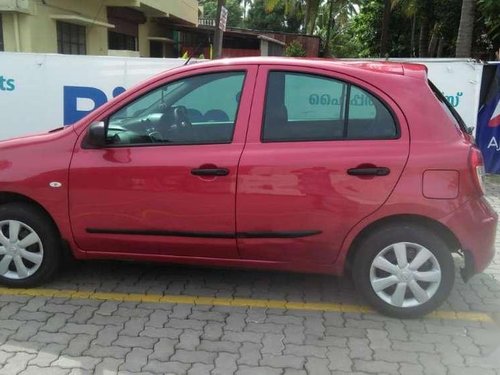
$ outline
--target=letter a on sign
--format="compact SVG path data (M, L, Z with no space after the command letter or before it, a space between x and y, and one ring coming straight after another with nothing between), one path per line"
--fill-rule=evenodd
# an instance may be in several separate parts
M490 88L485 100L479 111L478 118L476 135L477 143L481 150L484 159L486 172L500 174L500 148L498 143L500 138L500 63L496 67L496 73L490 85Z

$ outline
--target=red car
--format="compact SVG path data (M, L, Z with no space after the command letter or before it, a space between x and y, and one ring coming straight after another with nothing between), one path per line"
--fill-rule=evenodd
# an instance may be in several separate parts
M452 253L460 253L465 260L462 275L465 279L485 269L493 257L497 216L483 196L482 159L459 116L427 78L426 67L412 64L272 58L244 58L201 63L170 70L120 95L73 125L44 134L0 142L0 283L21 288L40 284L53 275L67 250L78 259L114 258L339 274L350 271L359 290L376 309L392 316L413 317L428 313L445 300L452 289L455 275Z

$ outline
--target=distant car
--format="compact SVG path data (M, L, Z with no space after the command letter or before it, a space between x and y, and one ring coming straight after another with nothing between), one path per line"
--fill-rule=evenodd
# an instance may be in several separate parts
M39 135L0 142L0 282L6 286L23 287L39 285L54 274L67 250L78 259L114 258L339 274L349 271L361 293L379 312L398 317L416 317L432 311L446 299L453 285L455 272L452 252L464 255L463 277L467 279L486 268L493 256L497 216L483 196L482 159L459 116L427 78L426 67L414 64L271 58L243 58L201 63L173 69L123 93L72 126Z

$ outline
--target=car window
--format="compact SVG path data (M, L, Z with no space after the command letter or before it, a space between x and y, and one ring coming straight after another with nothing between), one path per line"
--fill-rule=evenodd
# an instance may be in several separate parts
M231 142L245 76L245 72L226 72L200 75L182 79L155 89L128 104L109 117L107 124L107 143L114 145L173 144L192 144L225 143Z
M351 86L349 106L349 119L375 119L377 114L374 102L373 96L361 89L355 86Z
M470 133L465 123L461 117L458 113L434 84L428 79L428 83L435 96L439 101L441 106L445 112L452 122L457 128L465 133Z
M292 72L273 71L269 73L267 87L262 136L262 141L314 141L344 139L391 139L397 136L397 126L390 112L384 104L370 93L361 88L346 82L316 75Z
M284 103L288 110L288 117L289 121L333 120L341 120L343 116L342 110L344 103L346 85L339 81L314 76L299 74L284 74ZM278 75L272 75L271 79L278 79Z

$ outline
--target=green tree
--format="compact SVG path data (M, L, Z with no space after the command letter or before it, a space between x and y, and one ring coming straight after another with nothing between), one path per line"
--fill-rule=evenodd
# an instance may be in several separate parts
M288 44L285 50L285 54L286 56L295 57L304 57L307 55L306 51L300 42L296 40L294 40Z
M493 46L500 47L500 1L496 0L478 0L478 5L480 18L484 21L486 32L490 38L492 42Z
M301 29L303 16L300 4L296 3L291 3L286 0L277 0L273 3L271 9L267 1L269 0L254 0L251 5L245 23L245 27L257 30L297 32Z
M268 11L266 8L263 0L254 0L248 12L246 23L246 27L252 29L258 30L279 31L284 31L285 27L285 16L284 14L285 10L283 4L278 4L274 7L273 11Z
M303 31L308 34L313 34L315 30L316 22L318 14L322 0L263 0L267 11L273 11L278 6L282 5L285 9L285 13L299 9L303 15Z
M491 60L495 59L495 52L497 52L500 47L500 1L496 0L478 0L478 4L477 21L475 27L476 37L473 46L473 56L486 60Z
M243 10L240 4L240 0L226 0L226 4L225 6L228 10L228 15L227 26L232 27L242 27ZM203 6L203 17L210 19L215 19L217 16L217 0L200 0L199 5Z
M321 36L324 45L323 52L324 56L331 56L332 39L339 40L338 35L342 30L346 28L352 18L357 14L357 10L364 0L328 0L321 5L318 14L316 25L315 34Z
M384 10L384 0L370 0L361 6L359 14L354 17L349 23L347 29L343 31L348 42L353 45L353 48L340 48L341 53L348 52L352 55L338 55L339 48L333 49L335 55L346 57L373 57L380 56L380 46L382 31L382 21ZM392 57L406 57L410 55L410 47L411 25L407 20L401 9L395 7L391 12L388 25L388 33L387 54Z

